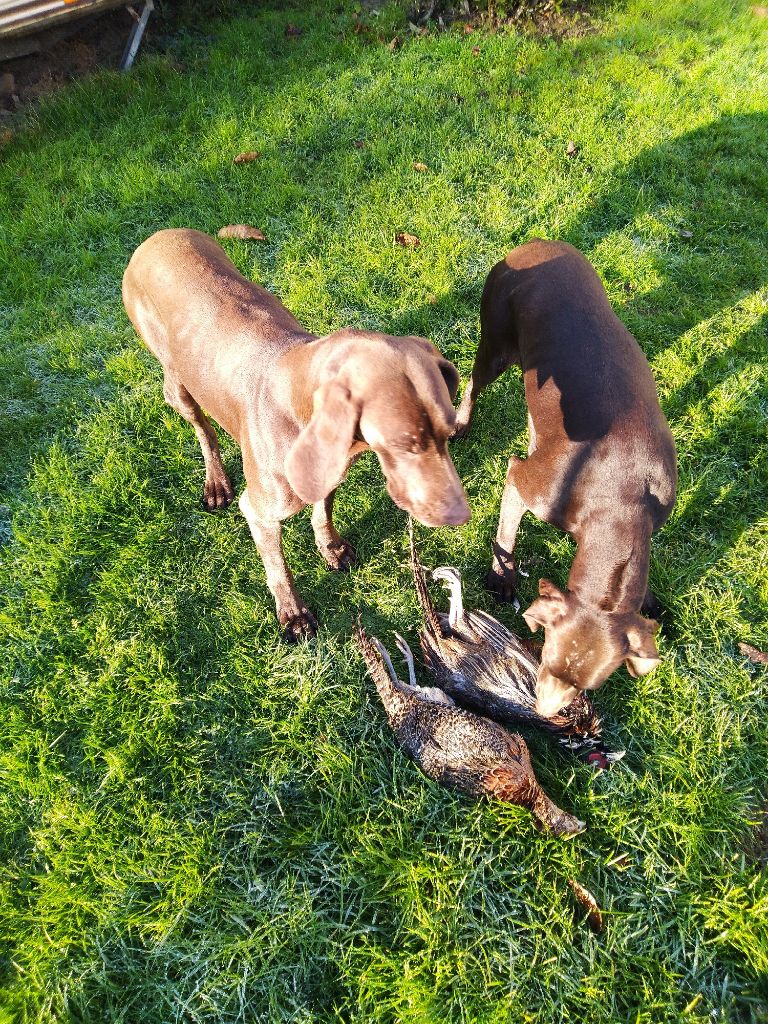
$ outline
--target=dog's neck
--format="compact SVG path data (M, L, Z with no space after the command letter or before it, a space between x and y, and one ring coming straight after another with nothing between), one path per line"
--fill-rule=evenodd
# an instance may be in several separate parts
M568 580L568 587L584 604L612 613L637 612L644 601L647 590L652 523L644 510L638 509L620 522L609 514L592 516L577 537L577 550Z
M278 386L277 399L286 411L296 418L303 427L308 423L313 413L314 394L324 381L324 373L327 360L330 354L326 339L310 335L305 338L300 338L297 343L281 356L281 361L289 372L275 375Z
M281 357L290 372L277 375L278 386L276 395L285 415L294 421L300 430L308 424L314 412L314 394L328 379L328 362L339 355L339 340L322 337L310 336L302 339ZM350 450L350 461L369 448L368 443L360 436L356 436Z

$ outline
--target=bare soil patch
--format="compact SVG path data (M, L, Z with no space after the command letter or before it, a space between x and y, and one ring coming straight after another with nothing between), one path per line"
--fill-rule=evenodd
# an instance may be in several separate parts
M0 62L0 75L8 83L6 76L12 76L13 90L5 88L0 98L0 111L12 112L66 85L76 79L84 78L101 68L117 68L134 21L125 8L118 8L96 17L86 18L69 26L62 38L63 29L41 40L41 51ZM151 28L151 20L145 39Z

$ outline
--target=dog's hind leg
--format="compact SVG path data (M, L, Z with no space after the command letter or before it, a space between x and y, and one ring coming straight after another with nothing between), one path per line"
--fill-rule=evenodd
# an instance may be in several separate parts
M519 362L519 352L513 322L508 310L508 304L503 301L500 295L509 277L509 270L503 261L491 270L486 281L481 301L481 335L473 366L471 379L465 390L457 415L457 421L453 435L454 439L464 437L468 431L478 395L486 387L495 381L509 366Z

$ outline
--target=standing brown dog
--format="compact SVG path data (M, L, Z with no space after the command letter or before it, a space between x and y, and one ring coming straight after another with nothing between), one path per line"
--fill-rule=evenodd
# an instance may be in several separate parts
M164 397L195 429L206 465L204 504L212 511L228 506L235 495L221 461L216 435L201 406L241 445L246 488L239 502L265 567L267 578L287 640L314 634L317 622L297 591L281 550L281 522L313 502L312 524L318 548L331 569L346 569L355 558L351 546L337 532L332 521L333 494L355 456L371 447L378 455L392 499L427 526L463 524L470 516L465 494L446 448L456 421L452 401L458 386L458 373L426 339L344 329L321 339L309 334L271 293L243 278L218 244L199 231L180 229L159 231L136 249L123 278L123 303L137 331L164 368Z
M539 581L540 596L523 615L531 629L546 628L537 686L537 712L549 718L574 699L581 690L598 688L624 660L632 676L644 675L660 662L654 636L659 624L638 614L642 606L649 610L657 603L647 589L651 535L664 524L674 504L676 481L675 443L660 407L651 371L637 343L611 309L604 287L587 259L566 243L534 240L515 249L488 274L481 303L481 338L470 382L459 409L456 436L466 434L478 393L514 363L522 367L529 414L529 456L510 459L488 585L503 601L512 599L515 585L514 546L519 523L525 510L573 535L578 546L565 593L546 578Z

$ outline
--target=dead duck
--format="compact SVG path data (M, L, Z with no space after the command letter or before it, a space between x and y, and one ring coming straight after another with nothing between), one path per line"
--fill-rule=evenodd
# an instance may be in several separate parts
M583 694L552 718L544 718L535 711L538 662L535 656L516 636L494 617L482 611L469 611L464 608L460 573L454 567L439 567L432 572L432 578L443 583L449 589L450 605L448 614L437 612L428 593L424 569L417 555L411 524L411 564L418 598L424 617L420 640L426 666L433 672L440 686L460 704L505 724L526 723L540 727L556 735L561 744L583 756L587 762L598 768L605 768L622 757L624 752L607 752L601 741L602 723L589 698Z
M451 697L438 688L426 688L417 686L412 653L406 642L396 634L396 640L408 664L409 684L398 679L387 649L375 638L369 638L361 626L357 628L357 641L381 700L398 744L426 775L442 785L462 790L472 795L500 799L529 809L542 826L559 836L572 836L584 830L584 823L557 807L543 790L535 776L526 744L519 735L511 734L498 724L455 705Z

